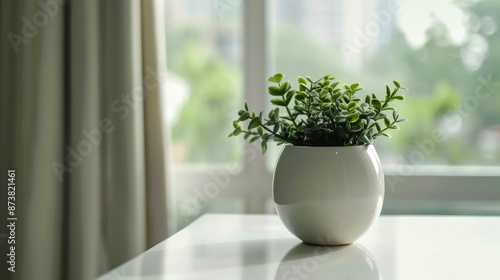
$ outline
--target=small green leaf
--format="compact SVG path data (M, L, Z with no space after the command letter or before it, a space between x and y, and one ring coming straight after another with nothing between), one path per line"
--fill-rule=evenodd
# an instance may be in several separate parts
M388 85L386 85L386 95L388 98L391 94L391 93L390 89Z
M353 123L357 121L359 118L359 114L355 113L350 115L349 115L346 120L347 120L347 122Z
M277 79L273 78L275 77L273 76L269 77L267 80L268 82L277 83L279 82L275 80Z
M366 95L365 99L365 103L370 104L371 104L371 99L370 95Z
M382 109L382 111L395 110L395 108L391 107L386 107Z
M380 110L382 106L381 102L377 99L373 99L372 102L373 107L378 110Z
M402 118L404 119L398 119L397 122L405 122L409 120Z
M353 90L355 90L359 85L359 83L354 83L350 85L350 89Z
M259 126L258 128L257 126L257 131L260 136L264 135L263 134L263 130L261 126Z
M328 91L324 90L323 89L320 93L320 98L323 99L325 98L328 93Z
M236 136L240 134L242 132L241 127L238 126L233 132L232 135Z
M406 98L402 95L397 95L392 98L399 100L403 100Z
M263 140L261 143L262 152L263 156L266 152L267 150L267 140Z
M294 95L294 91L289 91L286 95L285 102L287 106L291 101Z
M337 117L334 117L335 122L346 122L346 119L348 118L340 116L335 116Z
M245 100L245 104L244 107L245 105L245 110L248 111L249 110L248 107L247 103Z
M268 117L270 120L274 120L272 119L275 118L274 116L274 112L272 109L270 112L269 110Z
M257 140L260 139L260 136L256 136L252 138L251 138L249 142L247 143L251 144Z
M398 111L396 110L394 110L393 113L393 119L396 120L398 119L399 115Z
M351 101L347 106L347 110L352 111L357 107L357 105L355 101Z
M268 93L273 96L282 96L284 93L279 87L275 86L272 86L268 87Z
M383 132L380 134L389 138L391 138L391 135L390 135L386 133Z
M284 82L281 86L280 89L282 93L285 93L289 91L291 87L290 83L288 81Z
M390 127L389 128L391 129L400 130L400 127L398 125L394 124Z
M352 125L351 130L353 132L358 132L362 129L361 125L355 124L356 125Z
M238 119L238 121L244 121L250 118L250 116L249 112L244 112Z
M284 76L284 74L280 73L278 73L273 76L273 77L276 81L276 82L280 83Z
M261 118L255 118L249 123L248 128L249 130L257 127L261 124L260 119Z
M398 88L401 88L400 83L395 80L393 81L394 85Z
M299 83L299 91L306 91L307 90L307 86L305 84L301 83L300 85Z
M307 83L305 79L303 77L299 76L297 79L297 81L299 84L303 83L301 84L306 84Z
M343 94L340 92L339 92L335 94L334 93L333 98L334 100L338 100Z
M344 140L344 146L351 146L352 145L352 141L350 139L348 140Z
M390 118L385 117L384 119L384 123L386 127L389 127L391 123L389 119Z
M239 110L238 113L239 117L240 116L245 112L247 111L244 110Z
M273 99L270 101L273 105L280 106L285 106L287 105L284 100L278 99Z
M295 99L301 101L305 100L307 97L307 95L301 92L299 92L296 96L295 94Z

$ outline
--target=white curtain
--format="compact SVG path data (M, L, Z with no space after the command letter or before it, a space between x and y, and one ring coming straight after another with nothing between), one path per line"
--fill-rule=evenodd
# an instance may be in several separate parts
M168 134L163 122L161 77L165 70L165 48L162 18L158 16L163 10L162 1L148 0L46 0L38 1L0 1L0 77L1 173L16 169L17 257L15 279L91 279L124 262L164 239L174 230L173 207L169 171ZM1 200L6 201L7 192L1 192Z

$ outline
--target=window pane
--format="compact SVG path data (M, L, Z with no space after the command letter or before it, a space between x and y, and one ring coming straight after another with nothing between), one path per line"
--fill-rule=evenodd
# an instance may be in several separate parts
M410 90L405 101L396 105L401 115L410 121L400 125L403 130L392 132L393 139L377 139L375 144L384 164L471 165L500 165L500 36L494 15L500 14L500 1L474 1L466 2L441 0L437 1L394 1L384 0L374 1L322 0L313 1L297 0L269 0L270 24L269 39L271 66L269 73L282 72L296 85L295 77L308 75L316 79L331 72L341 83L360 82L365 89L361 97L372 92L383 98L385 92L384 83L391 84L394 78Z
M230 0L168 0L165 13L166 25L168 75L167 80L167 107L169 118L169 124L172 130L174 161L178 163L199 164L212 164L239 161L241 152L241 141L228 141L227 136L231 131L231 121L242 101L242 1Z

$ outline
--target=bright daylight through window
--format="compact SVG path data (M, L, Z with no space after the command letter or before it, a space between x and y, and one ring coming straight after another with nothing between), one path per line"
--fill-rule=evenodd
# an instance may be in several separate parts
M401 1L352 1L330 0L313 1L293 0L271 0L271 20L270 31L272 71L285 73L291 78L307 73L312 76L320 77L326 73L333 73L342 84L363 81L364 93L372 93L383 96L384 88L380 86L380 80L389 84L395 78L411 90L406 95L408 100L399 105L399 111L410 120L402 131L392 132L393 140L381 139L376 145L384 165L498 165L500 161L500 78L493 73L500 73L500 35L492 15L500 13L500 3L492 1Z
M167 81L169 120L173 133L173 158L175 163L202 164L216 164L240 160L243 145L238 145L238 141L226 141L230 128L231 115L242 101L242 39L242 8L241 1L227 1L187 0L168 0L166 6L167 60L169 71Z
M500 161L500 94L500 78L492 74L500 72L500 37L493 15L500 12L500 4L492 1L404 1L400 2L386 0L370 1L318 0L313 2L302 0L268 0L268 73L283 72L294 82L294 77L307 74L316 77L332 72L342 84L362 80L366 93L384 94L379 81L390 83L393 77L412 90L407 95L408 101L401 104L400 111L410 120L402 131L395 132L390 142L383 140L376 143L384 165L498 165ZM179 163L200 164L215 164L241 160L241 145L236 141L226 141L227 134L231 132L230 122L236 109L242 102L243 5L242 1L170 0L167 6L167 38L169 77L170 114L174 141L174 160ZM273 168L279 148L270 149L269 165ZM257 93L246 93L268 98L265 92ZM419 20L418 26L411 23Z

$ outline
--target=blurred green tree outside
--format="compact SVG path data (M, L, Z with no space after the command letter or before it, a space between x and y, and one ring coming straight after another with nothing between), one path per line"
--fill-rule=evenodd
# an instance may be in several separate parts
M496 89L487 100L481 100L477 108L465 115L461 115L459 109L469 96L473 96L481 78L495 82L500 79L500 32L487 32L481 28L468 28L468 38L479 37L487 42L488 50L484 60L475 70L464 66L463 57L470 45L470 39L457 46L449 41L449 31L443 23L437 20L427 31L427 41L422 47L414 48L408 43L404 33L396 25L391 34L390 43L381 46L360 69L352 70L342 68L339 62L342 54L302 29L298 29L286 24L275 24L270 33L270 55L273 72L284 72L292 82L299 75L313 77L331 73L344 83L360 82L365 89L362 94L373 93L383 96L384 84L396 79L409 89L406 101L399 104L400 114L411 121L402 125L402 130L391 134L394 138L378 141L376 145L386 163L396 163L419 147L417 143L430 137L435 129L446 131L446 142L436 144L435 150L425 158L423 164L466 165L498 165L500 161L500 143L493 155L482 151L483 140L480 136L484 130L493 130L500 134L500 95ZM230 124L235 114L235 109L241 102L241 69L223 59L220 53L207 52L200 42L201 29L186 28L168 34L169 40L174 41L169 48L169 68L186 79L191 86L189 99L183 106L173 126L174 142L181 143L186 147L186 162L220 163L240 160L241 143L227 140L227 135L231 130ZM472 17L488 21L500 13L500 1L482 1L478 2L465 2L460 7Z
M211 53L201 46L199 30L187 27L176 34L172 32L169 37L176 39L176 46L171 46L169 64L169 69L184 78L190 86L188 100L182 107L172 128L172 132L174 145L179 145L184 151L184 162L209 163L222 163L239 160L241 145L236 141L226 141L228 134L233 130L230 126L233 111L241 99L238 93L241 89L240 69L224 60L220 55Z

